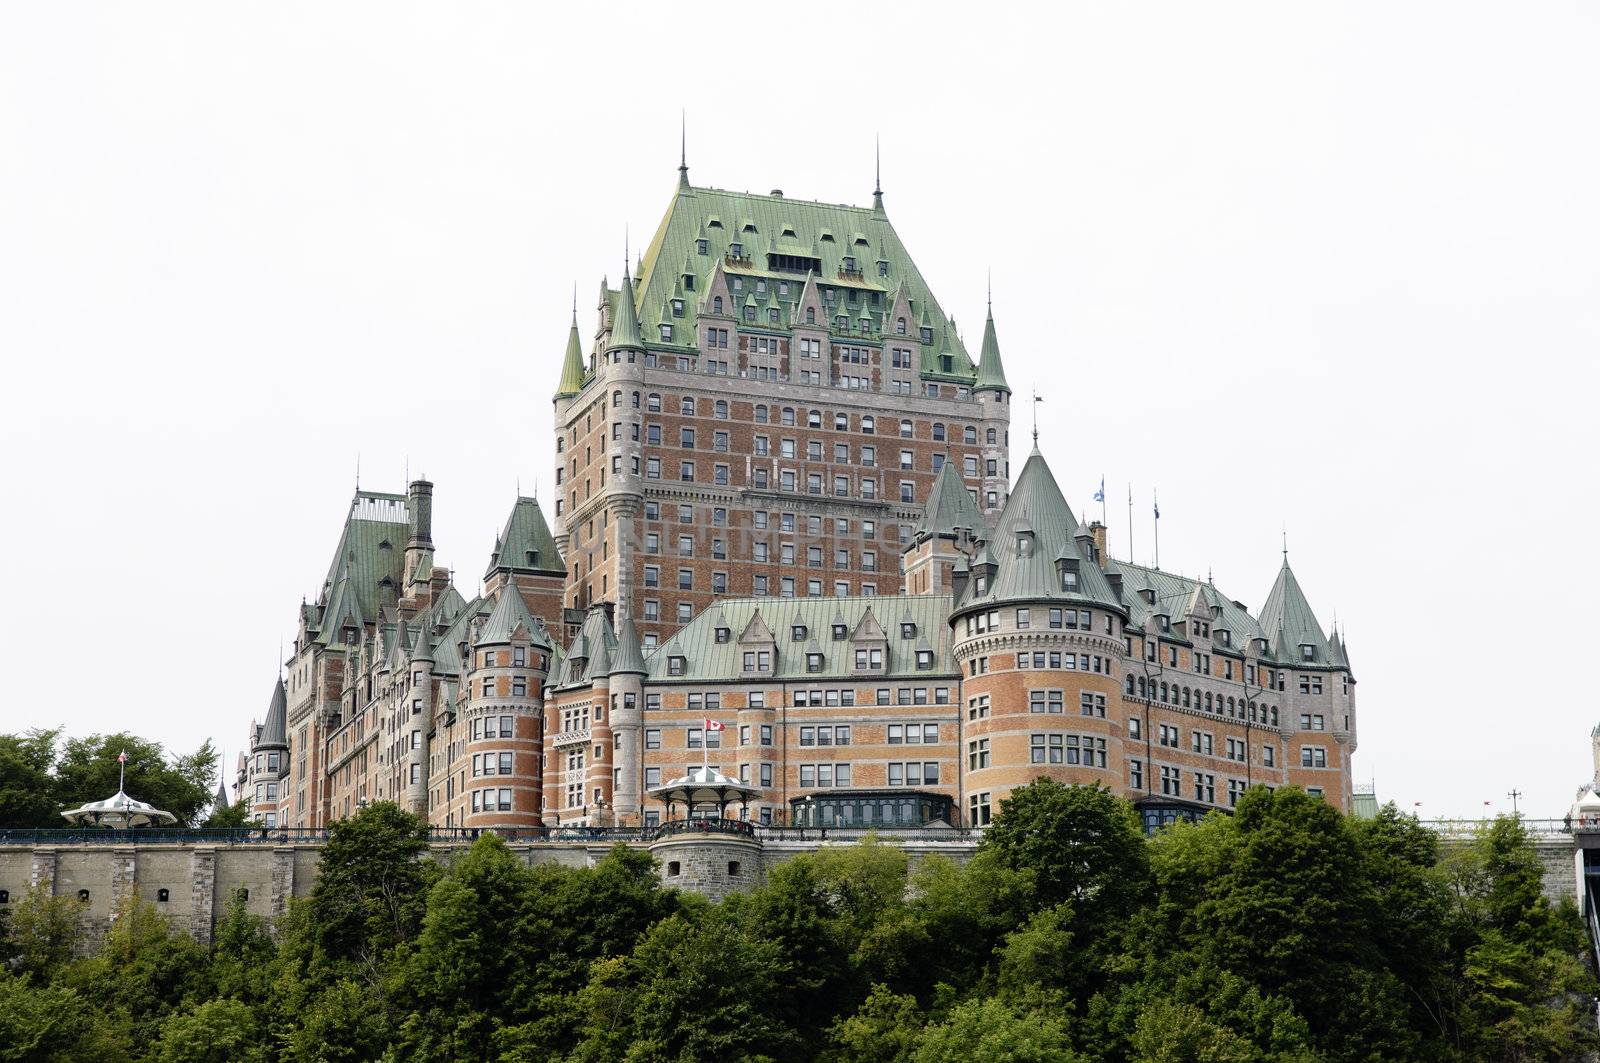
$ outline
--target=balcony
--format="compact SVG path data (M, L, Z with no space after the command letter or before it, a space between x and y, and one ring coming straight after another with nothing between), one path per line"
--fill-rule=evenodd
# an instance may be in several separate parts
M587 728L572 730L558 733L551 736L550 741L557 748L574 745L587 744L591 738L591 730Z

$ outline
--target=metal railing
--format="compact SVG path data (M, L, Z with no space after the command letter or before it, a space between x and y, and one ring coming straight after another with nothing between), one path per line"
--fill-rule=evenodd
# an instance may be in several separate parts
M1420 825L1448 838L1467 838L1474 837L1493 822L1493 818L1472 819L1463 818L1459 819L1437 819L1419 820ZM1564 819L1519 817L1521 824L1530 835L1537 837L1554 837L1572 834L1573 826ZM1584 829L1600 830L1600 825L1596 825Z
M662 824L651 833L655 839L686 834L709 833L735 835L751 838L757 837L757 825L749 821L736 819L713 817L694 817L686 819L678 819L670 820Z

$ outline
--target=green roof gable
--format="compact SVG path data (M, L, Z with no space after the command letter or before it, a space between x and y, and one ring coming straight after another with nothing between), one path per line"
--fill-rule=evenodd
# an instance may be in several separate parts
M485 578L497 571L527 572L564 576L566 571L564 562L536 499L523 496L517 499L493 551Z

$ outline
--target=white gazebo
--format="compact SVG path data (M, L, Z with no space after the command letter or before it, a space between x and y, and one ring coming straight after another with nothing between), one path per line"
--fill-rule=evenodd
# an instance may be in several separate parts
M689 768L687 774L648 791L648 796L667 805L667 819L671 820L674 805L684 805L687 819L695 819L695 809L715 809L717 820L725 819L728 804L736 802L747 809L750 798L759 793L759 789L725 775L711 767Z
M120 789L114 796L100 801L87 803L77 808L63 811L62 815L73 825L91 827L130 828L171 825L177 822L178 816L132 798Z

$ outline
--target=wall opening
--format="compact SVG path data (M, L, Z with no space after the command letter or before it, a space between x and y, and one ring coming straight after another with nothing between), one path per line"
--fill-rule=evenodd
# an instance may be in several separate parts
M679 861L670 861L667 866L667 873L668 877L678 877L681 872L681 866Z
M166 888L161 888L157 890L157 901L164 904L170 900L170 891Z
M88 902L90 899L90 891L87 889L80 889L77 893L78 899L82 902Z
M728 875L731 877L738 877L741 873L741 865L740 861L735 860L728 862Z

